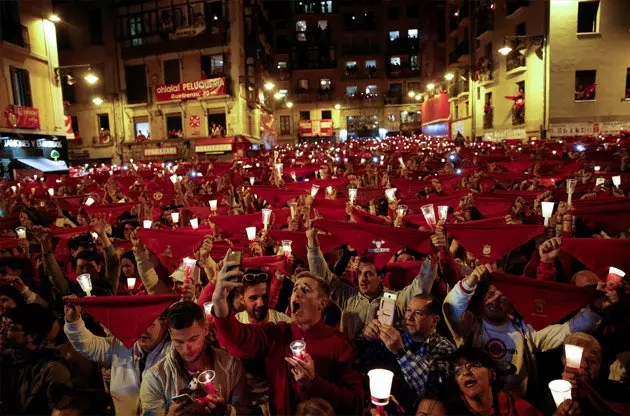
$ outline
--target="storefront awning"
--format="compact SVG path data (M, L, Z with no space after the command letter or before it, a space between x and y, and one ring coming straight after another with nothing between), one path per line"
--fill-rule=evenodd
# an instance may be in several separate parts
M18 158L17 161L25 165L38 170L44 173L62 173L68 171L68 167L65 161L56 161L43 158Z

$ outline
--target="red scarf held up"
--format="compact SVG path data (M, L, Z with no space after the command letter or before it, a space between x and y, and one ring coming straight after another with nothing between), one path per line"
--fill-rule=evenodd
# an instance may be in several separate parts
M585 238L563 238L561 249L577 259L592 271L601 277L605 277L610 266L614 267L630 273L630 239L607 239Z
M508 298L525 322L531 325L534 329L539 330L549 325L557 323L574 311L585 306L597 296L597 290L578 287L574 285L554 282L536 280L518 276L495 273L490 276L490 282Z
M66 303L79 305L95 318L128 348L131 348L136 341L167 307L179 299L179 295L173 294L166 295L130 296L107 296L75 298L65 298Z
M173 260L177 262L186 257L192 257L196 248L202 244L204 237L203 230L194 230L187 231L179 229L180 230L145 229L143 228L138 230L137 235L138 239L143 242L147 249L158 255L162 255L166 250L170 248L171 256Z
M484 224L478 225L473 222L461 224L448 224L448 231L461 245L483 263L492 263L532 239L545 232L544 226L538 225L502 224Z
M307 264L307 240L305 232L289 231L280 231L274 230L270 232L270 236L276 241L288 240L292 241L292 255L298 258L305 264ZM341 239L333 235L325 234L319 234L318 239L321 251L325 254L344 243Z

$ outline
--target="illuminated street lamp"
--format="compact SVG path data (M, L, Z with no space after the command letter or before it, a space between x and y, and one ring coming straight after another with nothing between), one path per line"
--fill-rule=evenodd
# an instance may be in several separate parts
M435 84L431 83L430 83L428 84L427 84L426 88L428 89L426 90L433 91L431 90L435 89Z
M503 55L506 56L513 50L506 42L504 45L504 46L499 49L498 52Z
M293 106L293 102L289 101L286 103L287 108L292 108Z
M275 86L274 82L268 81L264 84L264 88L267 90L272 90Z
M94 74L90 71L89 71L84 75L84 79L88 84L92 85L99 81L99 77Z
M445 80L450 81L454 79L454 74L450 72L444 75Z
M58 15L54 14L50 14L48 21L49 20L52 22L57 23L61 21L61 19Z
M411 98L412 98L417 94L412 90L408 92L408 96Z
M341 105L338 103L336 104L335 104L334 108L337 110L341 109Z
M279 100L283 98L285 96L282 93L278 92L276 92L273 96L275 100Z
M92 99L93 104L97 105L101 105L103 103L103 99L97 96Z

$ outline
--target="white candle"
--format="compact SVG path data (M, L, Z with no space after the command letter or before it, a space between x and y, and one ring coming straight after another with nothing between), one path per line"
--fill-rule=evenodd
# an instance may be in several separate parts
M246 230L247 237L249 241L254 241L256 237L256 227L248 227L244 230Z
M26 228L24 227L17 227L15 230L19 239L25 239L27 238L26 233Z
M48 193L51 197L54 196L55 191L54 188L48 188Z
M619 187L621 183L621 176L613 176L612 179L613 184L615 187Z
M448 215L448 211L449 207L447 206L438 206L438 210L439 220L441 221L446 220Z
M395 195L397 188L388 188L390 189L386 189L385 192L386 197L390 202L394 202L396 200Z
M565 354L566 366L570 368L577 369L581 368L581 362L583 351L583 347L578 346L569 344L565 344Z
M177 183L178 177L176 174L174 174L170 176L170 179L173 184Z
M195 230L198 229L199 225L199 220L196 218L194 218L190 220L191 227Z
M213 303L211 302L205 302L203 305L206 316L210 316L212 311Z
M357 197L358 189L354 188L350 188L348 191L348 193L351 205L352 203L353 205Z
M175 212L171 213L172 222L174 223L178 223L179 219L179 214L178 212Z
M262 208L262 218L265 229L267 229L268 226L270 221L272 210L268 208L264 208L263 210Z
M292 240L282 240L282 246L284 255L287 256L291 255L292 251Z
M249 181L251 186L253 186L255 182L255 178L253 177L249 177Z
M85 205L87 206L91 206L95 201L92 197L88 197L86 201L85 200Z
M542 207L542 215L544 219L544 226L548 226L548 224L549 220L552 215L555 203L553 202L547 202L545 201L541 203Z
M368 372L371 400L374 405L379 406L386 406L389 402L393 377L393 372L383 369L373 369Z
M310 194L314 199L317 194L320 187L319 186L319 185L313 184L311 188Z
M327 186L326 190L327 190L328 195L332 196L334 191L334 188L331 186Z
M601 170L601 166L594 166L594 172L596 172L596 173L600 171Z
M424 206L423 207L422 205L421 210L425 219L425 220L431 229L434 229L436 222L435 213L434 209L433 204L429 204Z
M212 211L216 211L217 209L217 200L210 200L209 203L210 208Z
M86 273L78 276L77 279L78 282L83 291L88 295L86 296L91 296L92 285L91 280L90 274Z
M152 221L150 220L144 220L143 223L143 227L146 229L150 229L152 225Z
M567 400L572 399L571 392L571 383L568 381L559 379L551 381L548 385L553 397L555 403L557 407L562 403Z
M127 280L127 286L129 291L133 290L135 288L136 282L136 278L134 277L128 277Z
M406 214L408 210L408 207L405 205L399 205L397 208L397 215L400 217L404 217Z

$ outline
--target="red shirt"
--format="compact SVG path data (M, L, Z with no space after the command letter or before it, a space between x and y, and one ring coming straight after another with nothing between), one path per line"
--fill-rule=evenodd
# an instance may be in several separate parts
M223 319L214 318L219 342L233 356L244 359L260 358L264 359L268 378L271 387L270 401L271 413L281 415L295 414L296 407L299 402L315 397L319 397L329 401L338 414L361 414L364 394L361 377L358 371L353 368L354 355L352 347L341 332L320 322L303 333L296 325L283 322L276 324L270 323L251 325L240 324L233 315ZM315 378L307 389L295 381L290 371L290 367L284 358L292 355L289 348L291 342L302 338L306 343L306 352L311 355L315 363Z

